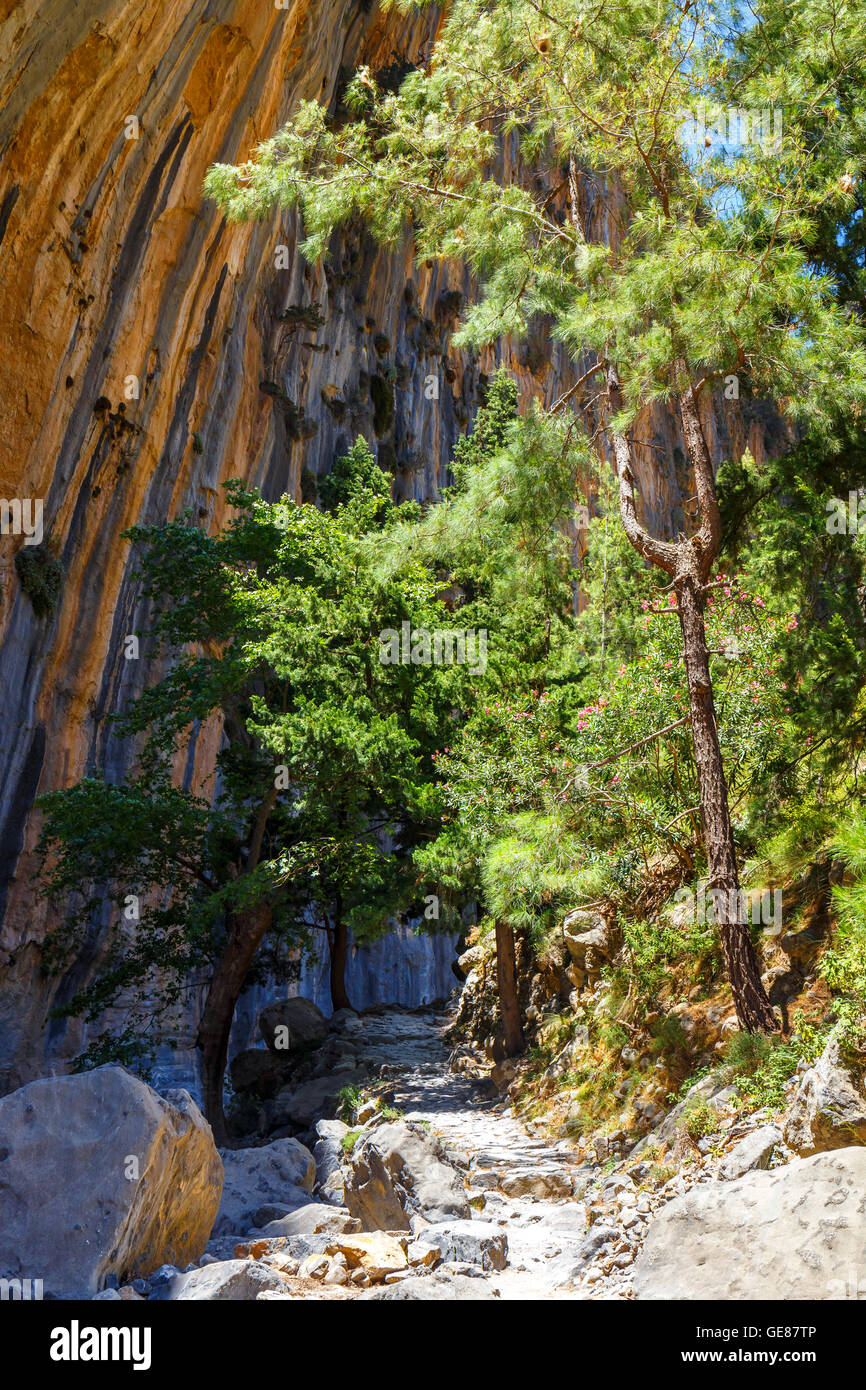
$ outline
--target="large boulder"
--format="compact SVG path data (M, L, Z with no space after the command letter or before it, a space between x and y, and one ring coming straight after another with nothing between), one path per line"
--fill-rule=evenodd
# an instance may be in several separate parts
M850 1148L799 1160L774 1170L752 1172L734 1181L701 1183L667 1205L654 1218L633 1272L636 1297L655 1300L828 1300L839 1296L838 1278L866 1264L866 1224L862 1212L866 1180L866 1149Z
M342 1141L349 1132L349 1127L340 1120L318 1120L316 1127L317 1139L313 1148L313 1154L316 1164L316 1188L319 1195L326 1201L341 1205L344 1201L344 1181L342 1167L345 1156Z
M814 1066L805 1072L792 1099L784 1121L783 1138L788 1147L801 1155L806 1155L866 1143L866 1095L860 1082L843 1057L839 1043L832 1039Z
M442 1260L473 1264L477 1264L486 1271L503 1270L507 1263L508 1242L505 1232L493 1226L488 1222L470 1219L427 1226L418 1233L415 1245L434 1249Z
M220 1201L224 1170L209 1126L186 1091L172 1091L165 1098L120 1066L107 1065L82 1074L40 1079L0 1099L0 1278L42 1278L46 1296L65 1297L94 1296L112 1275L122 1284L150 1274L163 1264L184 1266L202 1256Z
M259 1027L268 1049L278 1055L283 1055L305 1044L311 1044L324 1040L328 1033L329 1026L327 1020L314 1002L301 996L272 1003L259 1016Z
M448 1161L440 1143L420 1125L408 1121L381 1125L357 1144L347 1159L345 1169L345 1203L350 1212L360 1220L363 1230L409 1230L411 1215L421 1215L430 1223L470 1217L470 1211L461 1175Z
M315 1182L315 1163L309 1150L296 1139L282 1138L260 1147L222 1151L225 1176L222 1198L213 1231L215 1237L231 1234L243 1235L254 1229L256 1211L268 1204L277 1204L293 1209L307 1204Z
M263 1292L289 1294L286 1282L276 1270L251 1259L237 1259L217 1262L179 1276L173 1282L169 1295L170 1301L243 1301L254 1300Z
M229 1068L233 1091L263 1099L272 1097L285 1084L292 1070L293 1062L289 1057L261 1049L247 1049L237 1054L232 1060Z
M320 1116L335 1112L340 1092L346 1087L367 1079L369 1073L366 1068L357 1068L315 1077L297 1086L285 1086L278 1093L272 1104L274 1123L279 1124L290 1123L303 1129L313 1126Z
M358 1152L352 1156L344 1175L344 1198L347 1208L359 1220L362 1230L369 1231L381 1230L408 1231L412 1227L405 1205L406 1194L394 1181L376 1146L358 1145Z

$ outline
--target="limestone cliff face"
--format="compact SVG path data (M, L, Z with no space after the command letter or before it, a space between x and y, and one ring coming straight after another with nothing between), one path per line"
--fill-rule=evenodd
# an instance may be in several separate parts
M333 101L346 74L360 62L391 72L429 52L439 13L428 7L415 18L378 15L373 0L188 0L171 6L151 0L0 0L0 467L0 499L42 499L46 540L30 554L48 581L49 602L39 607L21 586L20 535L0 539L0 1092L59 1065L81 1042L77 1027L47 1023L48 1010L86 978L100 945L93 939L67 979L47 979L38 968L47 915L34 885L35 796L99 767L118 777L129 765L133 751L109 732L106 717L157 674L144 645L139 660L125 660L123 637L148 622L134 585L124 527L161 521L189 507L214 529L223 519L221 482L239 475L272 496L304 494L355 434L364 433L395 477L396 495L435 496L458 433L472 418L483 376L501 356L516 370L523 394L551 398L575 377L542 330L528 344L504 344L480 360L449 350L450 335L470 285L459 268L431 263L413 269L409 247L399 254L381 254L361 234L342 236L326 271L308 268L295 253L297 226L288 215L247 227L229 227L200 193L204 174L213 161L237 161L277 127L302 97ZM648 521L668 529L681 502L677 426L661 416L648 421L638 469ZM709 402L707 424L718 457L747 440L757 458L766 451L765 424ZM216 752L216 730L198 734L185 771L190 784L204 785ZM589 222L604 235L602 213L588 207Z

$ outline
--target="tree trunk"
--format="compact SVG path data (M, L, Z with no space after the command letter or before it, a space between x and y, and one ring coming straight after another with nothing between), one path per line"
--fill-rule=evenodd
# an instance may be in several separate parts
M330 989L332 1006L335 1012L341 1009L353 1009L346 990L345 976L348 948L348 927L342 919L342 902L338 895L336 907L334 928L328 934L330 953Z
M739 883L722 758L719 745L703 614L703 591L721 543L721 525L712 462L701 423L695 393L682 358L676 364L676 374L682 384L680 403L685 445L694 474L701 521L697 533L673 543L655 539L638 520L630 448L626 435L616 432L612 437L615 467L619 483L620 514L627 536L638 553L673 577L681 626L690 705L690 721L695 752L710 889L722 890L716 895L720 938L739 1023L748 1032L776 1031L778 1024L760 978L760 971L747 924L739 921ZM607 376L608 409L612 417L622 409L622 391L616 368L608 363Z
M227 1145L228 1139L223 1104L223 1090L229 1036L235 1008L254 957L272 921L272 906L267 903L260 903L228 917L228 942L212 976L196 1039L201 1055L202 1086L205 1115L211 1125L217 1145ZM251 874L259 864L268 819L278 797L275 783L269 789L257 812L252 828L246 872Z
M760 971L747 923L740 920L740 888L722 759L719 745L697 565L695 556L690 567L683 566L674 583L678 603L689 695L692 737L695 752L708 871L708 886L714 905L726 967L740 1025L747 1032L774 1031L778 1025L760 976Z
M523 1033L518 999L514 933L510 926L497 919L495 926L497 985L507 1056L521 1055L526 1045Z
M197 1044L200 1050L203 1098L205 1115L213 1130L216 1145L225 1146L228 1140L223 1104L223 1088L230 1030L237 1001L258 948L271 923L272 911L268 904L260 904L230 918L228 943L212 977L197 1035Z

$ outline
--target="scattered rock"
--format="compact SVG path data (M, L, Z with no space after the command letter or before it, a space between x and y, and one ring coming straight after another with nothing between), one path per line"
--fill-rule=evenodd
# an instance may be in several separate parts
M398 1282L372 1288L360 1295L360 1301L378 1300L397 1301L457 1301L493 1299L497 1296L486 1280L466 1277L441 1275L437 1271L428 1276L404 1278Z
M324 1252L318 1252L305 1257L299 1268L299 1276L308 1278L324 1280L330 1268L330 1260Z
M415 1267L431 1268L440 1262L441 1256L438 1248L434 1245L426 1245L419 1240L413 1240L407 1247L407 1259L410 1266Z
M345 1257L345 1262L350 1271L360 1267L374 1283L390 1274L407 1268L406 1240L378 1231L337 1237L328 1244L325 1253L329 1255L339 1254Z
M632 1157L637 1158L645 1147L657 1147L672 1140L689 1110L699 1101L705 1101L720 1111L734 1095L733 1089L727 1084L726 1079L712 1072L690 1088L685 1098L667 1113L662 1123L641 1140L632 1151Z
M0 1098L0 1278L41 1277L46 1295L60 1297L93 1296L112 1278L121 1283L153 1272L166 1263L184 1265L201 1257L220 1201L224 1170L208 1124L186 1091L170 1091L165 1098L120 1066L110 1064L82 1074L44 1078Z
M762 1170L768 1168L775 1148L782 1140L781 1132L776 1126L768 1124L760 1127L744 1138L726 1155L719 1169L719 1178L723 1180L733 1180L752 1170Z

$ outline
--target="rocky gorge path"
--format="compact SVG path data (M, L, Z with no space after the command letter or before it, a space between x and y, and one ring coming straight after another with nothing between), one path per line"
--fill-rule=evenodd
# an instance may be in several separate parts
M615 1260L637 1244L621 1227L615 1235L609 1226L601 1226L587 1238L587 1198L600 1197L603 1179L599 1165L579 1164L569 1140L554 1141L531 1134L502 1100L493 1095L490 1081L449 1069L451 1048L443 1036L452 1016L447 1013L384 1011L379 1015L361 1015L351 1027L369 1058L380 1062L385 1101L408 1122L425 1126L442 1144L451 1163L462 1173L474 1221L488 1223L507 1237L507 1265L498 1272L472 1271L494 1296L517 1299L590 1297L594 1289L580 1277L596 1252ZM629 1290L618 1265L613 1262L608 1273L614 1275L606 1296L628 1297ZM617 1190L634 1189L634 1181L626 1178Z
M265 1047L240 1055L249 1075L276 1073L280 1089L241 1112L259 1126L218 1152L210 1127L189 1092L175 1088L162 1095L119 1064L40 1079L0 1098L0 1276L26 1298L35 1280L45 1298L178 1301L555 1299L866 1299L862 1270L866 1219L866 1092L860 1071L832 1037L812 1065L802 1059L769 1108L751 1108L725 1066L703 1075L647 1136L613 1158L596 1135L580 1145L549 1130L540 1118L523 1122L497 1088L481 1051L463 1045L449 1052L446 1012L385 1008L324 1018L308 1000L291 998L262 1013L263 1040L268 1041L274 1007L298 1029L305 1018L316 1030L289 1062ZM52 1185L45 1175L60 1171L66 1181ZM331 1118L339 1105L352 1122Z
M70 1236L67 1267L53 1272L57 1289L88 1286L97 1298L175 1300L573 1300L807 1298L861 1297L858 1280L845 1276L862 1262L866 1143L852 1142L854 1106L861 1103L833 1048L790 1081L786 1117L744 1107L723 1068L706 1076L627 1154L609 1159L550 1133L540 1119L523 1122L495 1086L481 1053L463 1045L452 1051L445 1034L452 1015L431 1009L411 1011L394 1007L317 1019L318 1039L303 1054L303 1067L273 1101L269 1115L294 1114L292 1132L250 1138L217 1154L209 1128L186 1091L160 1097L120 1068L103 1068L125 1115L155 1135L187 1183L166 1180L166 1210L174 1202L178 1238L163 1218L157 1232L134 1230L152 1269L155 1248L173 1261L135 1277L134 1253L118 1256L110 1284L99 1245ZM69 1095L94 1086L93 1074L33 1084ZM26 1088L6 1101L14 1125L31 1134ZM113 1259L119 1240L101 1219L97 1234ZM46 1268L56 1246L54 1223L43 1222ZM309 1002L290 999L279 1007L297 1021ZM351 1109L351 1124L331 1117L339 1100ZM20 1182L31 1172L21 1147ZM118 1204L124 1241L132 1229ZM208 1179L187 1187L192 1170ZM271 1066L267 1053L258 1052L256 1065ZM120 1152L136 1151L123 1136Z
M802 1070L790 1079L786 1137L800 1136L793 1150L784 1142L779 1115L742 1107L723 1070L703 1078L642 1142L618 1159L583 1161L571 1140L552 1138L541 1120L524 1125L494 1086L479 1055L466 1046L452 1051L445 1035L450 1013L385 1009L346 1019L338 1026L352 1046L348 1062L368 1064L377 1077L357 1113L362 1130L348 1133L342 1198L353 1212L374 1218L364 1228L387 1230L387 1211L364 1197L394 1183L408 1219L407 1267L390 1273L361 1297L623 1300L668 1298L837 1297L838 1265L859 1248L864 1222L859 1202L866 1173L866 1147L851 1148L851 1126L841 1125L832 1140L823 1133L827 1110L851 1116L853 1101L831 1048L813 1071ZM424 1158L412 1153L407 1130L430 1135L451 1175L452 1196L465 1208L459 1220L434 1182L429 1207L424 1205ZM689 1122L702 1106L699 1135ZM725 1252L739 1246L739 1258L732 1263Z

